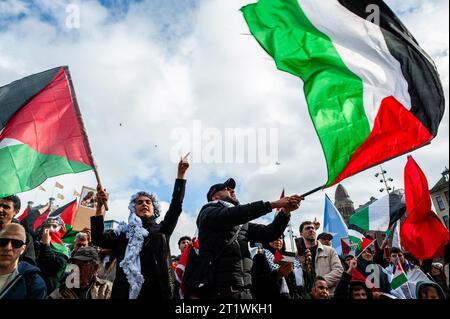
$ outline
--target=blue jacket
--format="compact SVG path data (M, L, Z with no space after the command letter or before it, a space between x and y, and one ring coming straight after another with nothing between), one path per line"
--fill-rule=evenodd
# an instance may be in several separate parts
M40 269L24 261L20 261L18 267L19 275L14 278L3 290L1 293L0 298L4 300L15 299L45 299L47 295L46 285L43 279L40 274Z

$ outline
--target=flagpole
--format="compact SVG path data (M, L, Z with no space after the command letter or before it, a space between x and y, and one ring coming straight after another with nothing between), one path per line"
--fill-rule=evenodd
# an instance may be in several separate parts
M69 81L69 86L75 109L77 113L83 135L83 139L88 150L88 154L89 158L93 164L94 166L94 171L97 182L100 185L102 185L99 175L98 170L98 168L95 162L92 154L92 150L88 139L87 137L87 133L83 120L77 99L75 91L73 86L73 82L71 76L68 66L64 66L65 73L67 77L68 83ZM105 202L104 205L106 211L108 211L109 210L107 202Z
M318 187L301 195L299 196L302 197L306 197L312 194L324 189L326 185L324 185L319 187Z
M365 251L371 246L375 243L376 239L375 239L368 245L366 245L368 246L361 251L361 253L355 258L357 259L361 256L364 251Z
M98 168L95 164L94 169L94 171L97 181L98 184L101 185L102 185L100 179L100 177L98 172ZM107 202L105 200L104 204L105 210L108 211L109 209Z

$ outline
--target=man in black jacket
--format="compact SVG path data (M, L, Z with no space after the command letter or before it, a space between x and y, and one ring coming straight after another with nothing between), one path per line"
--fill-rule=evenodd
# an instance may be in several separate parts
M132 196L129 207L130 213L128 224L121 223L116 230L104 232L103 207L107 199L106 193L99 184L97 188L97 209L96 216L91 217L91 235L93 244L107 249L111 249L117 258L116 277L113 284L112 299L172 299L174 295L174 287L175 277L173 272L169 244L170 237L175 229L178 219L181 213L186 181L184 177L189 165L185 156L178 165L178 176L175 183L172 200L169 209L161 223L156 223L155 219L159 216L159 207L154 195L144 192L140 192Z
M236 184L234 180L230 178L225 183L217 184L211 187L207 195L208 203L201 209L197 221L200 248L199 255L202 260L213 263L212 286L204 297L215 299L252 299L251 293L249 289L252 283L251 275L252 261L248 245L249 241L256 242L270 242L280 237L288 224L290 217L290 212L297 209L300 205L302 198L298 196L287 197L273 202L266 202L260 201L245 205L240 205L234 191ZM266 226L249 222L271 212L275 209L283 209L276 217L272 223ZM237 237L231 243L232 237Z

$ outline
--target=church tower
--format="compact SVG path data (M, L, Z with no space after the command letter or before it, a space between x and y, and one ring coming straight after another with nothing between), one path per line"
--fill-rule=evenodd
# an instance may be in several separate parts
M340 184L337 187L335 194L335 201L334 205L342 215L345 222L348 225L349 220L351 215L355 214L354 204L352 200L350 198L346 189Z

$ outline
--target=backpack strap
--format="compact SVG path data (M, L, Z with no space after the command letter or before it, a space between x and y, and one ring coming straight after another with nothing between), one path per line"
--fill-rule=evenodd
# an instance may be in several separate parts
M215 261L217 261L225 251L225 249L237 239L240 232L243 226L244 225L240 225L238 229L233 236L226 244L219 253L220 254L217 254L214 260Z

